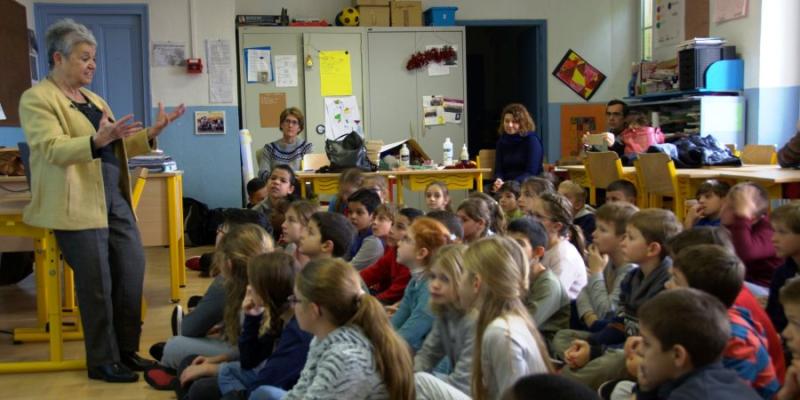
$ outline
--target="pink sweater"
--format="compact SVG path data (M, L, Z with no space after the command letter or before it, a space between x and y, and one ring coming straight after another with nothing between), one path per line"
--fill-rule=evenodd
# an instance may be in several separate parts
M649 127L627 128L621 133L622 139L625 144L624 154L634 154L646 152L647 148L654 144L660 144L664 143L664 135L659 128Z

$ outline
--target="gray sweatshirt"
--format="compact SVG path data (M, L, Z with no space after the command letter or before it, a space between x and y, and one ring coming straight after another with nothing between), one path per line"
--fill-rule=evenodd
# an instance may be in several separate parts
M485 330L481 345L481 359L484 382L489 399L497 399L520 378L524 376L539 373L548 373L547 368L538 346L526 323L521 317L515 316L499 317L489 324Z
M474 348L474 339L476 332L477 309L466 314L452 309L449 309L434 319L433 326L422 347L414 358L414 372L430 372L443 381L453 386L469 396L471 392L472 356ZM432 372L444 357L447 357L453 367L452 372L448 375Z
M549 341L554 337L557 331L569 328L570 312L570 300L565 289L561 284L557 276L551 271L547 269L533 279L533 273L531 276L530 288L527 296L524 300L525 305L543 336Z
M580 293L576 301L576 305L578 313L578 317L582 318L587 312L593 312L599 319L603 319L610 315L614 315L618 310L620 293L621 289L620 286L623 279L630 270L635 267L635 264L625 264L619 267L615 267L610 260L602 274L598 273L589 275L587 284Z
M285 396L283 400L306 399L329 399L333 400L346 399L388 399L389 395L381 377L376 369L372 343L357 327L346 325L334 330L321 340L312 339L306 363L297 383L291 391Z

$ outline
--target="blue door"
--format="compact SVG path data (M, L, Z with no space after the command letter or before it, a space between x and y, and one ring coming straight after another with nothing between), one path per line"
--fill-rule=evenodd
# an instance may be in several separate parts
M148 125L150 118L150 104L147 26L147 6L134 4L124 5L94 5L42 4L35 4L35 12L37 35L43 55L39 57L41 74L47 74L48 70L47 50L44 41L45 32L50 25L64 18L71 18L77 22L86 25L93 33L97 42L97 67L93 82L88 88L102 97L108 102L117 117L132 113L136 120Z

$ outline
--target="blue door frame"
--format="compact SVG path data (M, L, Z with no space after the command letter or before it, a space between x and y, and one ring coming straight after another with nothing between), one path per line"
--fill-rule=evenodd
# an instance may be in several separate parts
M531 113L538 117L535 121L537 129L544 142L544 148L548 150L549 135L547 77L548 77L547 66L547 20L456 20L456 25L462 26L485 27L489 26L494 27L529 27L535 30L535 47L531 49L536 64L534 76L532 80L535 84L531 91L535 93L537 101ZM556 135L561 135L557 131Z
M47 29L48 14L67 15L71 14L80 15L112 16L119 15L138 16L141 22L140 37L142 61L142 105L143 115L137 119L143 122L145 126L150 126L152 109L151 102L150 74L149 61L149 13L147 4L68 4L34 3L34 13L38 45L40 53L38 69L40 77L45 77L49 71L45 41L45 33Z

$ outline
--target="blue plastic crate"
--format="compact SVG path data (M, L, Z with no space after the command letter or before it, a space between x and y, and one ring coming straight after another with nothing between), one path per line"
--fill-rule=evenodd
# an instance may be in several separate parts
M424 20L426 26L455 26L455 14L458 8L459 7L431 7L424 12Z

